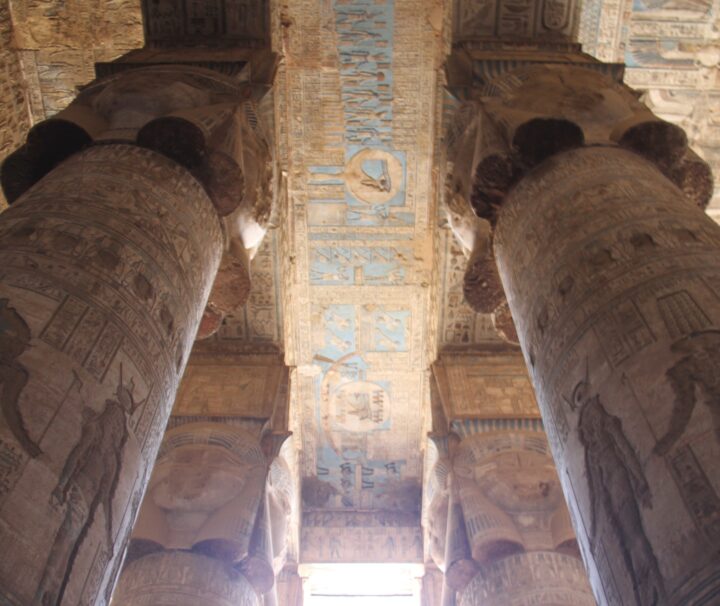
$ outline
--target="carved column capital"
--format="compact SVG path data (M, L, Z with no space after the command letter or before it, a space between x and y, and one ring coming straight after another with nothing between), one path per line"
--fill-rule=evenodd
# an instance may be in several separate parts
M226 314L234 312L245 304L250 290L250 257L260 244L267 230L275 196L277 174L271 149L270 134L259 118L257 111L257 87L202 67L166 64L148 65L138 63L91 83L63 112L32 127L24 145L5 160L0 177L5 194L10 204L61 162L87 146L115 142L129 143L157 151L187 169L204 188L223 223L226 241L224 255L197 338L209 336L217 330Z
M490 60L478 51L458 51L451 61L451 91L459 98L459 106L447 130L447 159L444 200L451 228L469 255L463 294L472 308L481 313L492 313L499 333L510 342L518 341L497 271L492 242L494 228L507 194L532 170L556 154L570 149L592 146L610 146L628 149L652 162L656 168L679 187L689 199L702 208L707 206L714 190L711 169L688 146L686 134L679 127L659 119L639 101L635 92L623 83L618 66L602 64L581 53L546 53L546 57L535 59L519 51L510 54L510 58Z

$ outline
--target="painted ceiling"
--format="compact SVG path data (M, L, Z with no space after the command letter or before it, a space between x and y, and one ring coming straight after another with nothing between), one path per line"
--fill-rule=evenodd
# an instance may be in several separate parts
M278 100L285 113L289 171L288 246L294 256L286 274L293 304L285 307L291 347L285 351L290 364L296 365L296 435L300 436L303 485L302 559L310 561L357 561L366 559L420 561L423 555L419 523L425 403L428 397L427 369L434 351L435 239L438 232L432 168L432 142L436 134L437 66L441 60L438 33L443 18L432 13L433 4L395 0L336 0L332 2L289 2L286 17L290 23L282 50L286 59L280 86L285 97ZM355 540L332 544L333 526L351 533L354 523L359 534Z

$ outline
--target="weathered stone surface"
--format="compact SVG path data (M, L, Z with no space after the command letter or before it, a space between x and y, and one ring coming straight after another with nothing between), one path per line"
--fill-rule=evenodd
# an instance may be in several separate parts
M453 460L453 478L458 487L467 536L473 560L479 564L476 575L469 583L459 588L459 603L466 606L551 604L555 605L594 604L571 527L559 480L544 434L536 429L524 429L520 423L515 430L484 428L466 421L463 426L474 431L465 436L456 448Z
M23 84L23 76L20 58L12 43L12 22L8 3L4 2L0 7L0 104L3 109L0 118L0 159L3 159L21 144L30 125L30 117L25 90ZM0 212L6 205L4 197L0 194Z
M450 483L451 465L446 445L447 439L431 437L432 445L428 443L428 448L433 448L436 454L435 461L427 475L424 487L424 522L428 544L427 549L428 555L441 571L446 571L446 546L450 493Z
M207 606L260 606L263 602L244 575L226 562L200 554L183 551L164 551L143 557L130 563L124 570L120 581L113 595L112 606L196 606L200 604Z
M567 539L567 535L554 536L552 522L565 508L560 484L544 433L529 431L497 431L479 433L465 437L458 447L453 462L454 476L458 484L473 559L483 565L520 551L553 550Z
M519 353L470 355L443 353L432 367L434 377L437 383L441 402L448 419L511 419L538 418L539 414L534 394L523 359Z
M266 421L271 418L273 412L281 408L287 398L289 377L288 370L278 355L233 356L229 355L192 355L185 372L174 405L173 414L180 416L218 416L255 419Z
M272 192L272 185L263 181L272 178L270 151L250 101L245 100L248 90L233 80L205 68L164 64L152 66L140 66L96 81L84 89L71 105L56 116L35 126L29 134L26 145L28 169L39 178L66 157L92 141L129 141L162 153L188 169L201 181L221 216L232 214L243 203L247 220L267 222L268 202L264 195ZM253 228L242 223L234 230L240 234ZM247 247L256 246L261 238L255 238Z
M0 447L5 464L2 468L0 541L14 557L0 560L0 595L7 604L95 604L108 597L157 449L220 257L222 244L219 220L205 192L187 171L154 152L127 145L107 145L88 149L70 159L22 196L0 221L0 258L4 273L0 287L0 310L3 320L0 373L3 392Z
M598 602L614 603L619 597L636 604L690 604L714 601L718 594L717 517L720 513L720 479L716 463L720 454L716 385L720 312L720 229L651 164L633 153L614 148L598 147L568 152L548 160L517 185L503 209L495 237L495 249L500 272L549 435L559 473Z
M581 561L577 558L552 552L541 551L512 555L483 567L465 590L461 592L458 602L459 606L533 606L537 605L568 606L595 606L595 602L588 590L585 572Z
M206 0L201 6L191 0L174 0L166 3L143 3L143 16L149 44L156 46L181 46L195 45L202 46L210 44L238 48L266 44L269 33L269 9L267 0L235 0L231 2L222 2L218 0Z
M80 48L86 49L97 48L129 48L142 45L142 25L139 0L115 0L107 1L89 0L67 3L57 0L10 0L17 44L20 49L45 49L49 47Z
M226 249L199 334L203 339L218 330L224 317L240 308L248 298L250 289L248 249L256 249L264 238L273 202L273 169L270 149L252 103L246 99L248 90L232 80L210 70L195 67L166 65L142 66L93 82L68 107L53 118L37 124L29 133L25 144L5 161L2 176L3 189L11 202L61 162L92 142L125 140L159 152L188 169L202 184L220 216L225 217Z
M231 563L240 562L250 554L250 541L263 497L267 466L258 439L241 428L209 423L189 423L169 430L164 437L130 545L135 541L155 543L165 549L188 549Z
M421 562L423 557L422 532L420 527L419 512L405 506L396 506L394 510L352 511L324 511L318 508L311 509L304 503L301 534L301 559L306 562L349 562L362 563ZM418 499L417 486L414 486L415 492L412 496L413 501Z

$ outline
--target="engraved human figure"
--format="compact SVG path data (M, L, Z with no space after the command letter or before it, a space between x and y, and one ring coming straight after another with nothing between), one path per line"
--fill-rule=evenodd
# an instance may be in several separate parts
M339 539L334 535L332 535L329 540L330 556L331 559L339 560L341 558L340 549L341 545Z
M588 538L593 552L597 554L599 538L598 525L604 522L622 555L627 570L632 582L635 601L638 606L650 606L664 604L664 584L655 555L645 533L638 502L645 508L652 507L651 492L636 452L625 436L620 419L608 413L597 395L591 396L589 392L589 383L585 378L576 385L570 405L573 410L580 408L578 424L579 437L585 449L585 465L591 505L591 526Z
M133 396L134 384L132 380L127 386L123 383L121 366L119 384L115 393L115 399L107 399L102 410L98 413L87 408L83 412L83 426L80 438L66 460L57 485L52 494L54 501L67 506L63 520L56 534L36 596L36 603L46 606L59 606L62 602L75 560L94 520L98 507L102 506L105 518L106 548L111 557L113 551L112 518L112 503L119 480L122 461L123 450L129 435L127 420L145 400L136 403Z
M29 379L29 374L27 370L18 360L21 354L30 346L31 332L26 322L9 303L9 299L1 298L0 303L0 404L7 425L15 438L31 457L36 457L41 454L40 448L31 438L23 421L19 407L19 398Z
M686 354L665 373L675 396L675 401L667 432L656 444L654 452L659 455L666 455L684 433L688 425L697 402L698 392L704 397L704 402L710 412L717 440L720 441L720 331L712 330L694 332L670 346L673 353Z

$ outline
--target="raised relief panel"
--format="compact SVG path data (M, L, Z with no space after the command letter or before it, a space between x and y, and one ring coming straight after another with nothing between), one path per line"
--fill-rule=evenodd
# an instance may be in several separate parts
M282 364L276 356L249 356L245 359L236 357L216 355L218 356L194 356L189 363L180 385L173 411L173 416L216 416L262 418L271 418L278 394L284 390L288 380L288 368Z
M438 384L444 408L449 419L500 418L520 419L525 418L538 418L540 414L536 404L534 391L527 375L524 362L519 355L501 355L485 358L469 355L443 354L438 361L433 364L433 373Z
M456 449L453 461L453 481L457 486L464 516L464 526L473 560L478 564L478 572L459 592L459 603L468 606L518 604L594 605L585 575L553 459L539 421L533 424L516 422L516 427L480 420L453 423L453 428L462 438Z
M420 526L418 512L412 513L398 511L354 512L318 512L304 512L302 519L301 552L301 561L305 563L338 562L376 563L381 562L421 562L423 557L422 531Z
M570 41L576 31L578 15L578 6L576 0L454 0L454 11L453 42L458 42L486 40L506 40L511 41L537 39L546 39Z
M217 46L256 46L265 44L268 34L268 4L263 0L150 0L142 2L146 41L150 45L167 45L186 46L201 43Z
M267 463L257 438L240 428L211 423L194 423L183 425L169 431L164 438L131 541L131 554L134 558L144 550L167 549L189 549L232 563L239 562L249 555L251 548L251 537L262 501L267 469Z

